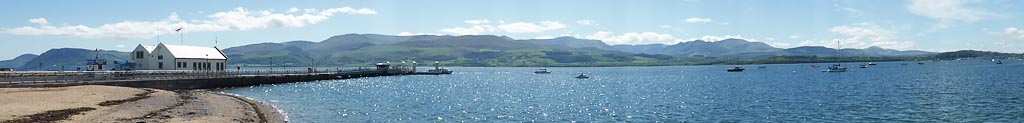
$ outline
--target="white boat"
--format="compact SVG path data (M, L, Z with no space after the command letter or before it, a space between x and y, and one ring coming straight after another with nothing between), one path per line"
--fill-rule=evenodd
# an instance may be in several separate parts
M830 66L824 70L821 71L823 72L846 72L846 70L847 68L841 66L841 62L837 62L836 64ZM837 44L837 52L838 56L842 57L841 49L841 45L839 40L836 40Z
M741 72L746 69L743 68L738 66L736 67L727 69L727 72Z
M551 72L546 69L540 69L534 72L536 74L550 74Z
M830 66L826 69L821 71L824 72L846 72L847 68L843 67L839 64L835 64L835 65Z

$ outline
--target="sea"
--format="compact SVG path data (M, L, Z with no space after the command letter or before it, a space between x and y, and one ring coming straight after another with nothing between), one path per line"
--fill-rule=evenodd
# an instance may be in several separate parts
M222 89L217 91L240 95L272 105L285 113L289 121L298 123L333 122L1024 122L1024 61L1012 60L999 64L989 61L964 60L964 61L879 62L866 68L857 67L860 63L843 63L848 72L821 72L830 63L796 64L621 67L550 67L551 74L533 74L542 67L451 67L455 72L450 75L422 75L394 76L303 82ZM747 68L741 72L725 72L735 66ZM578 74L587 74L589 79L577 79Z

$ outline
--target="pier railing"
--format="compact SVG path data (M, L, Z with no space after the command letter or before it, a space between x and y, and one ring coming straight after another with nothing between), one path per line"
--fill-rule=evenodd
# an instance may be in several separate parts
M172 70L138 70L134 71L0 71L0 84L25 83L50 83L73 82L105 81L126 80L153 80L176 79L193 79L216 78L243 77L272 76L297 75L326 74L334 74L336 71L304 70L235 70L213 71Z

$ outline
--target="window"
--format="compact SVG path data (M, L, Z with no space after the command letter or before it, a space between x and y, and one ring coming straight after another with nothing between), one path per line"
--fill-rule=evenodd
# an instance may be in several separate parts
M164 67L163 68L164 64L161 62L159 62L158 65L158 69L163 69Z
M158 57L159 60L162 60L163 58L162 54L161 56L160 54Z
M143 52L141 51L137 51L136 54L136 59L143 59L144 57Z

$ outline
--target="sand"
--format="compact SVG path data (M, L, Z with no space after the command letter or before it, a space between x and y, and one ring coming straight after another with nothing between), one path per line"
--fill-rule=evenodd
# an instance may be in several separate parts
M179 92L151 89L91 85L87 86L80 86L45 88L0 88L0 123L39 122L66 122L70 123L85 122L129 122L133 123L140 122L170 122L174 123L183 122L205 123L218 122L271 123L286 122L283 115L265 104L239 97L202 90L178 91Z

